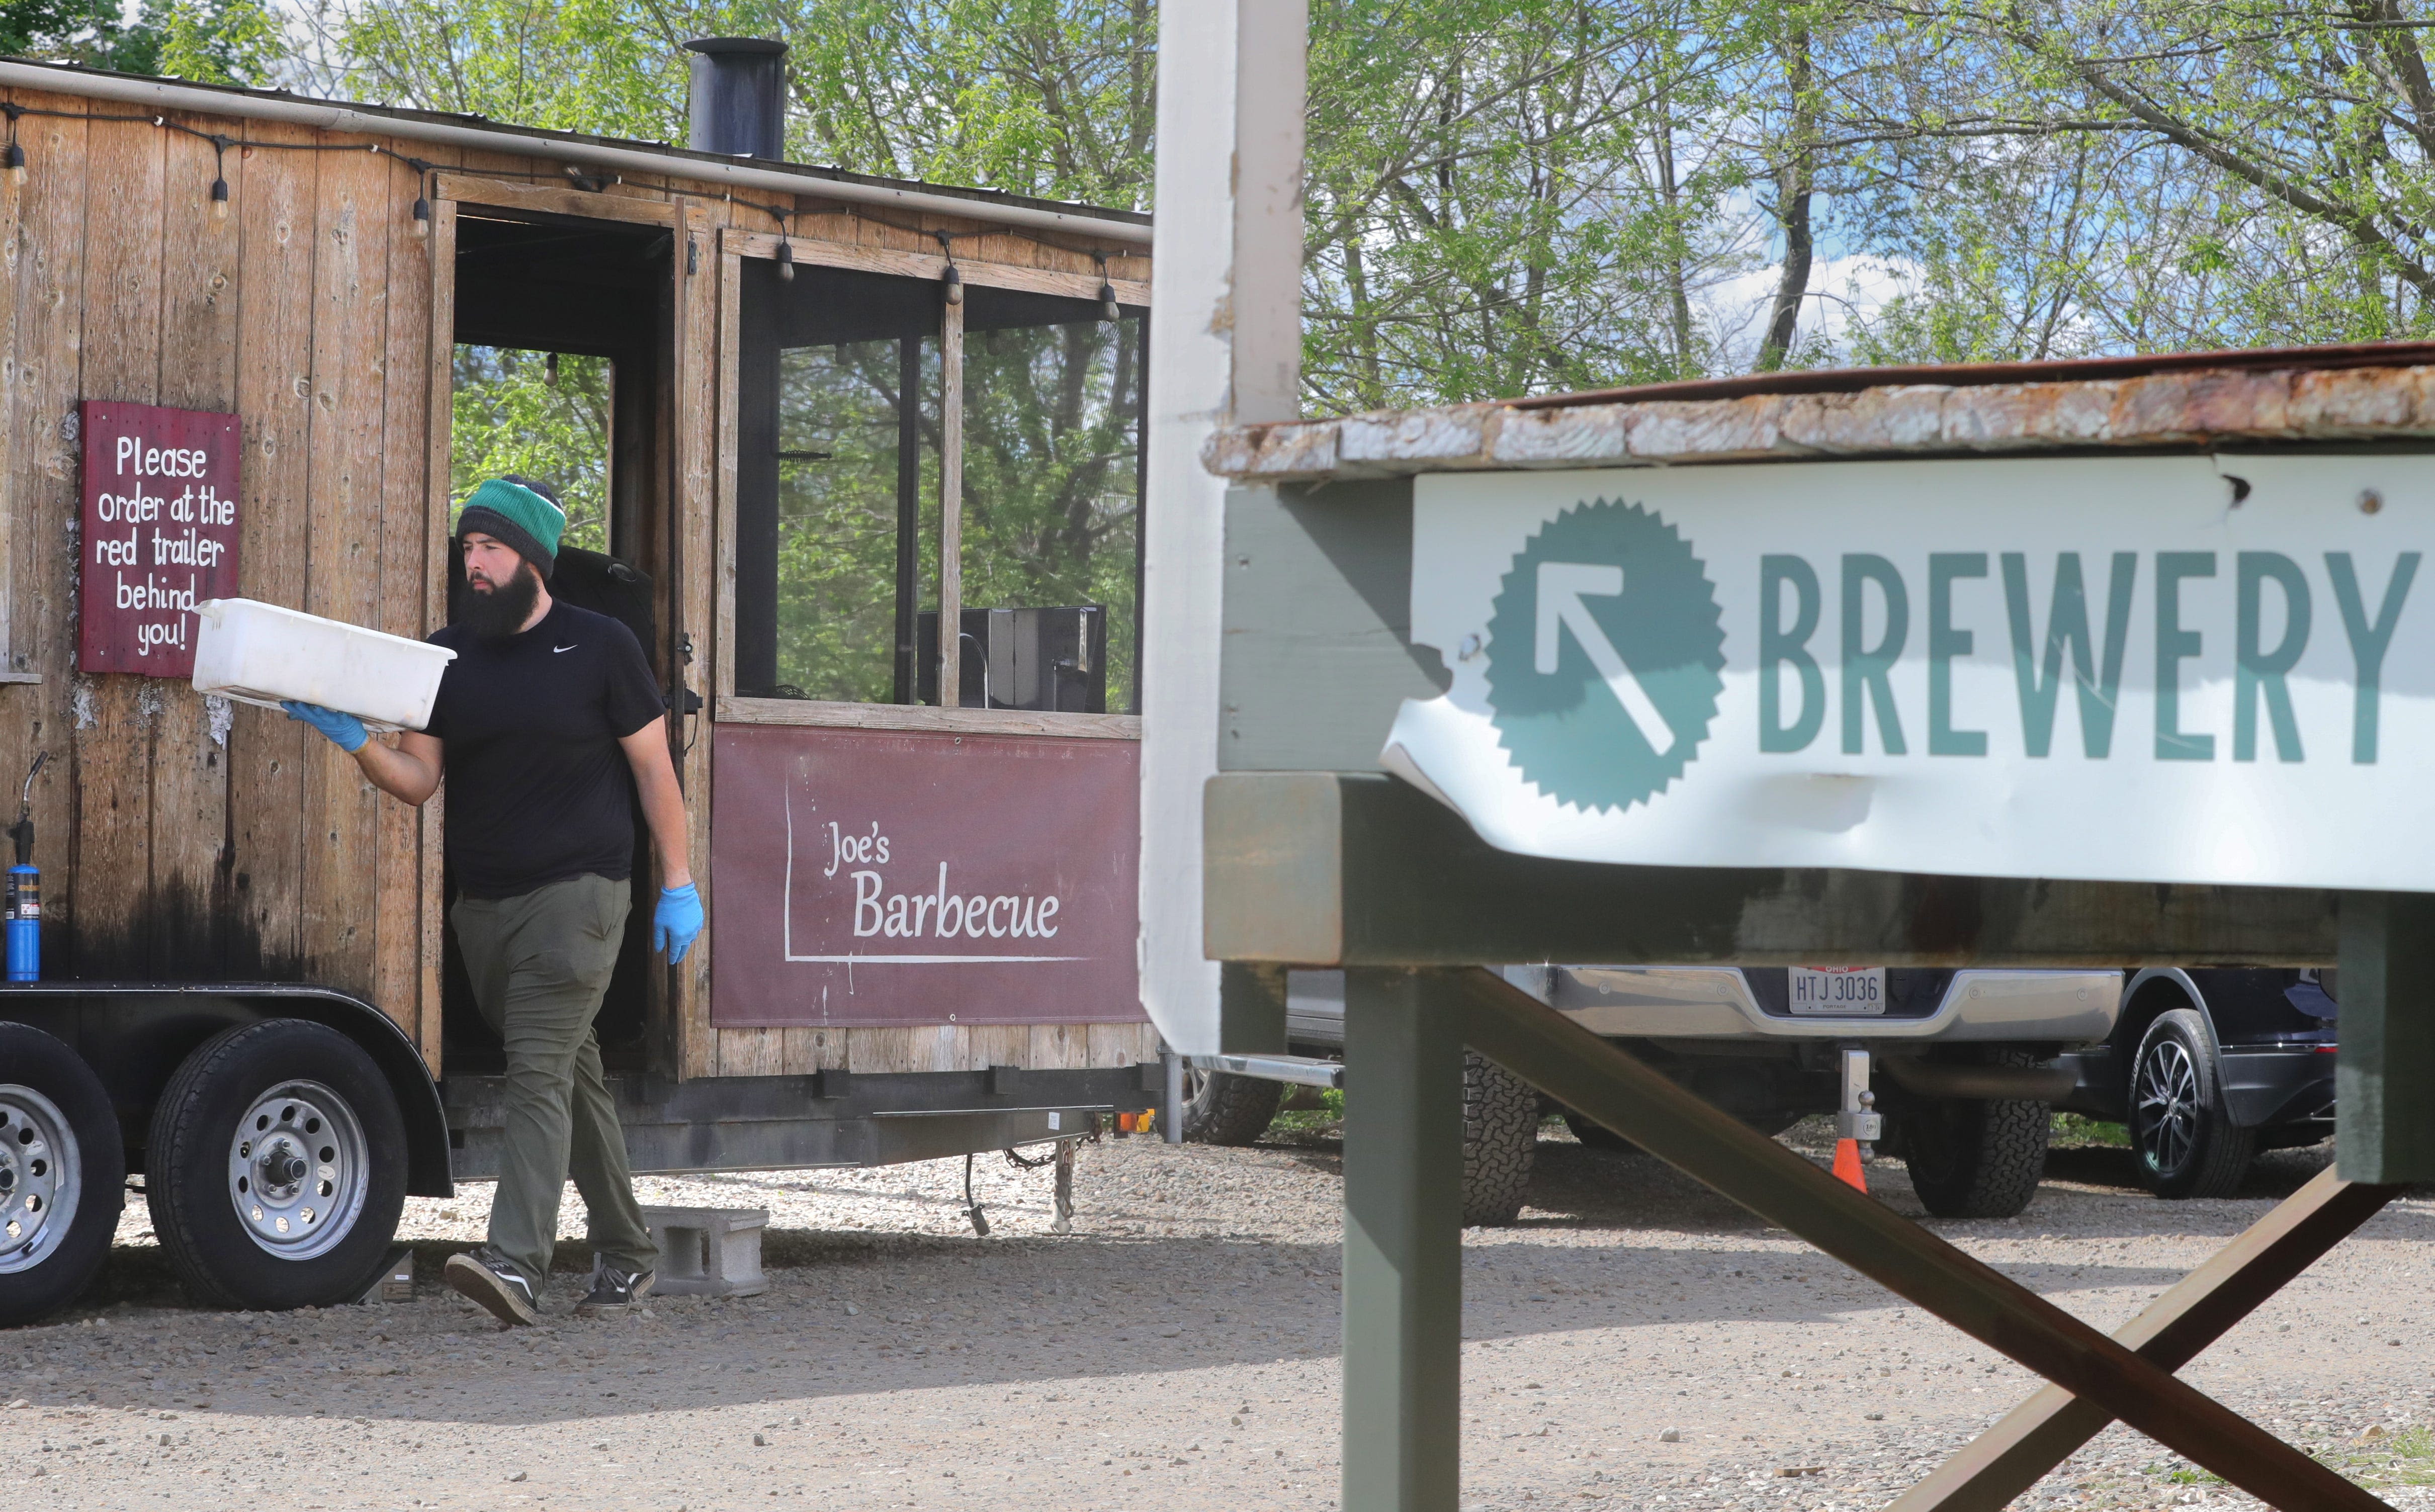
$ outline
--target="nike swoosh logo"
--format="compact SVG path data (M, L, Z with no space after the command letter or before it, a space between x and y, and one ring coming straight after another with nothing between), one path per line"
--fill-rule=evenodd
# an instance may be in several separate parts
M576 645L558 645L553 647L554 654L561 654L579 647Z

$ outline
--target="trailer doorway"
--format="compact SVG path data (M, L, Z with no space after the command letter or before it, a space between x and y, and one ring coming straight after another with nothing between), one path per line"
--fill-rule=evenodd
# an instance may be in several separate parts
M655 588L665 551L671 335L671 233L661 204L632 206L659 222L463 204L449 206L443 218L454 243L455 298L446 404L451 507L485 477L512 473L550 485L569 516L552 592L566 602L613 615L633 630L667 687ZM648 934L653 896L649 843L637 812L632 908L617 969L596 1022L605 1066L621 1071L648 1070L653 1002ZM454 1073L480 1074L504 1069L502 1046L477 1012L453 933L442 929L442 1062ZM461 581L461 566L451 551L443 557L451 602ZM453 904L456 885L442 866L442 898Z

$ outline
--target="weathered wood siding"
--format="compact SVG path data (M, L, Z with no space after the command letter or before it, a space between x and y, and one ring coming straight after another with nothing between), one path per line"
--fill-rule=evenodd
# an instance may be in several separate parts
M127 115L123 107L19 91L20 125L31 169L21 191L0 190L0 400L5 400L9 667L40 682L0 685L0 758L12 786L38 748L53 757L33 796L47 906L45 974L80 979L312 979L366 996L413 1031L421 1022L414 966L425 950L412 863L422 817L378 798L344 756L275 713L206 704L181 680L77 674L78 401L113 399L239 413L244 421L241 592L410 636L424 633L426 545L421 527L430 264L407 219L416 176L395 159L368 152L229 149L230 214L211 215L212 145ZM195 127L251 143L338 141L251 122L181 116Z
M314 980L366 997L406 1028L440 1068L440 799L422 812L384 799L334 747L273 712L207 703L181 681L75 671L79 400L123 400L236 413L243 418L240 589L244 595L415 637L442 617L455 201L676 224L694 246L666 395L678 438L682 625L694 637L688 684L709 696L719 656L721 319L725 234L772 232L769 215L701 184L631 178L596 195L556 185L557 162L396 141L396 151L441 168L428 237L412 233L420 175L379 141L217 115L175 118L228 139L229 215L211 216L214 146L111 102L21 90L5 96L29 112L17 125L31 168L22 190L0 183L0 542L7 565L5 675L0 684L0 786L11 794L38 748L53 757L32 796L46 891L45 975L78 980ZM1147 1025L938 1032L917 1045L901 1031L714 1031L708 1022L710 949L669 974L654 1013L660 1058L680 1073L1123 1064L1155 1051ZM982 233L977 222L894 213L874 220L801 198L795 234L877 258L936 259L935 230ZM1097 277L1089 247L993 232L957 238L958 262ZM708 895L709 741L697 737L681 765L694 815L694 868ZM649 481L644 569L669 585L668 478ZM1110 257L1107 271L1129 292L1149 277L1139 253Z

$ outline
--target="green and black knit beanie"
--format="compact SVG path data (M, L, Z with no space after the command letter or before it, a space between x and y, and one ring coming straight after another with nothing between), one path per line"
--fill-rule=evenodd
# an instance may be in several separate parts
M470 531L488 534L506 543L533 565L544 581L551 576L565 520L564 512L544 493L523 480L501 477L486 480L477 487L459 509L453 535L459 540Z

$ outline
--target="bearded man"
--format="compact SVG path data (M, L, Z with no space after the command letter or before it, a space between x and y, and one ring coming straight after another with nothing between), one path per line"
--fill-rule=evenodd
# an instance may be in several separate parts
M604 1080L594 1023L618 956L629 905L636 798L651 834L662 885L654 917L653 947L681 961L704 920L688 868L687 818L667 745L665 706L640 644L619 621L552 599L547 587L566 518L546 489L512 477L482 482L458 512L453 539L464 569L450 625L428 639L458 653L445 671L426 730L400 732L394 746L372 740L355 716L296 702L284 706L353 755L371 782L416 806L448 782L445 848L458 895L449 912L481 1013L507 1046L505 1147L485 1246L447 1261L445 1281L508 1324L533 1324L553 1252L562 1187L570 1173L587 1207L595 1272L579 1315L629 1311L650 1289L658 1257L634 1194L621 1127Z

